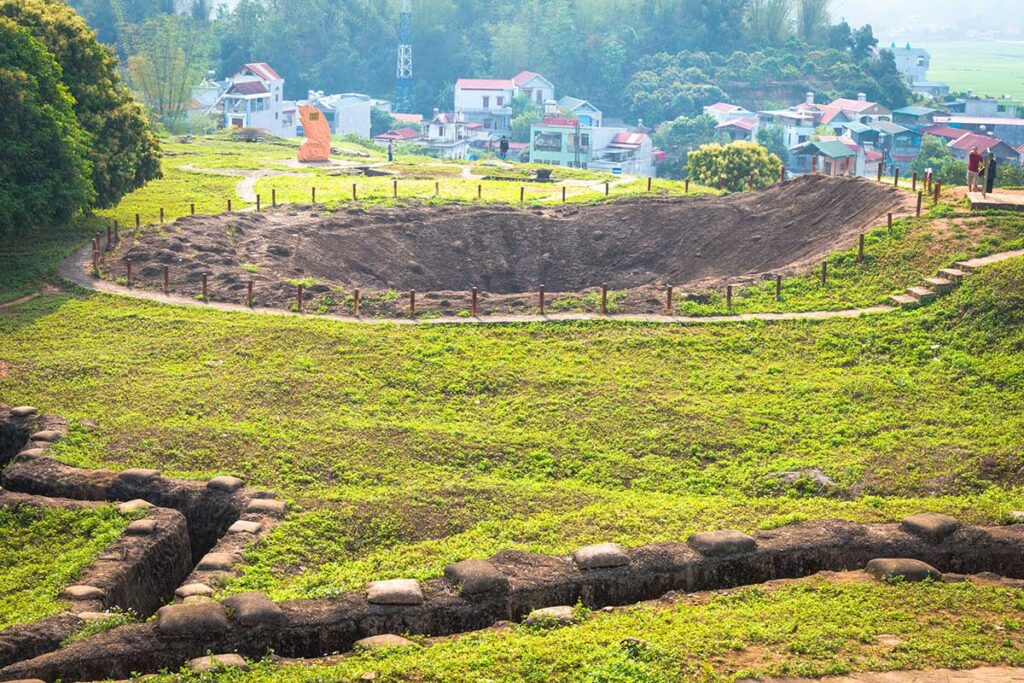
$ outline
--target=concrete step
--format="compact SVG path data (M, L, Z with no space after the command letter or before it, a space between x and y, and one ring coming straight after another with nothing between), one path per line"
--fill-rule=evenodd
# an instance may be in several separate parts
M943 278L959 283L968 273L962 270L955 268L946 268L938 271L938 275Z
M890 297L890 302L894 305L903 308L911 307L919 304L919 300L914 297L907 294L900 294L898 295L894 295Z
M936 293L927 287L919 286L907 288L907 293L919 302L923 303L931 300L936 297Z
M961 261L954 264L955 268L969 274L974 272L976 270L976 266L969 262Z
M956 283L954 280L941 277L930 277L924 279L924 282L933 290L938 294L945 294L952 290Z

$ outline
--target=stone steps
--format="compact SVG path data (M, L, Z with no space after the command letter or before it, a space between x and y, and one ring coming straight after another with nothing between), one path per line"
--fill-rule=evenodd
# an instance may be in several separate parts
M909 287L905 293L891 296L889 300L895 306L902 308L909 308L929 302L939 296L950 292L966 277L985 266L1018 257L1024 257L1024 250L1016 250L957 262L951 267L940 269L936 276L924 278L923 285Z
M938 271L939 276L953 281L958 284L968 273L962 270L955 268L945 268Z
M913 286L906 290L907 294L914 298L919 302L924 303L932 300L937 296L935 291L923 286Z
M930 277L923 280L928 286L930 288L938 294L945 294L952 290L956 283L954 280L941 277Z
M912 307L919 303L919 300L907 294L898 294L890 297L890 301L895 305L902 308Z

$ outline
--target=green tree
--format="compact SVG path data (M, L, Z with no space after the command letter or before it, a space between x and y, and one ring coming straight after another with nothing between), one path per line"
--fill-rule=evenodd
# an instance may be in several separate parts
M388 112L376 107L371 107L371 126L370 135L373 137L396 129L401 126L401 122Z
M932 171L933 179L940 181L946 185L964 184L966 180L966 163L955 159L944 141L940 138L930 135L924 135L922 141L917 158L913 161L910 167L911 172L916 172L922 178L927 171Z
M797 0L797 8L796 33L799 38L808 44L816 46L824 44L828 37L830 14L830 0Z
M765 45L778 46L784 44L792 34L793 26L793 0L750 0L747 10L746 18L747 42L752 45Z
M27 28L55 58L61 69L63 82L74 99L74 111L80 125L91 137L92 184L96 193L95 204L100 207L113 206L125 194L160 176L160 147L142 110L118 76L116 57L98 42L83 20L62 0L0 0L0 17L6 17Z
M689 154L687 166L687 175L701 184L717 188L723 178L727 190L736 191L747 189L750 178L753 177L755 188L762 188L777 182L781 176L782 163L779 158L757 143L742 141L737 141L726 145L714 144L704 145Z
M824 137L835 136L836 134L835 130L833 127L826 124L816 126L810 138L812 140L820 140Z
M781 159L786 157L788 151L785 146L784 129L780 124L774 123L770 123L759 126L756 136L756 142L765 147L768 151Z
M655 144L666 153L666 158L659 166L659 176L677 178L682 177L682 170L686 165L689 152L704 144L714 142L717 122L713 117L705 115L694 117L679 117L671 121L660 124L655 130L652 137Z
M191 86L203 78L210 64L211 40L206 24L187 17L174 15L161 15L148 20L133 30L128 40L129 46L128 71L132 84L141 95L152 113L169 129L176 130L187 113L187 106L191 101Z
M46 226L66 221L93 200L90 163L87 159L88 136L80 127L74 115L72 97L60 80L60 68L54 58L28 30L5 18L0 18L0 119L0 222L0 233L22 226Z

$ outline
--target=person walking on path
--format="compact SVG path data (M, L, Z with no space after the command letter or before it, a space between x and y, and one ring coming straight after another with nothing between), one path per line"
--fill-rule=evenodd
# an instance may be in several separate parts
M508 155L509 147L509 141L505 135L503 135L500 140L499 145L499 155L501 160L506 160Z
M389 138L387 148L388 162L394 162L393 145L393 140Z
M994 185L997 173L997 161L993 152L989 151L986 161L985 168L984 188L983 195L993 192Z
M980 188L980 173L983 160L982 156L978 151L976 146L971 149L968 159L968 165L967 180L969 192L977 192Z

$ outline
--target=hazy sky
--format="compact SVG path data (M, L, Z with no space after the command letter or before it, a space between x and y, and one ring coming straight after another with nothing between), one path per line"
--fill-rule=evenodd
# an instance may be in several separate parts
M920 39L928 37L969 37L969 33L998 33L997 37L1024 41L1024 0L986 0L973 2L961 0L833 0L833 14L835 18L845 17L848 22L858 26L869 22L875 29L875 34L885 45L894 39Z

